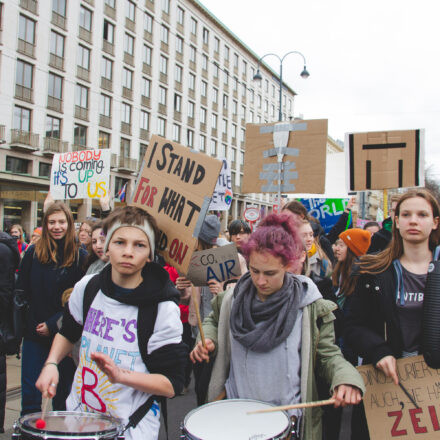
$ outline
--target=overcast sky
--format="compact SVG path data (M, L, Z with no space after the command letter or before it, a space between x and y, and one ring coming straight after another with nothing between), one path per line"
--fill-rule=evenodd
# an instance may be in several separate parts
M302 61L298 55L289 55L283 63L283 78L298 94L295 105L295 116L301 115L306 119L325 118L329 120L329 135L336 139L344 140L344 133L350 132L425 128L426 165L436 164L436 178L440 178L440 4L437 0L371 0L367 1L355 0L200 0L204 5L258 55L274 52L281 56L292 50L298 50L305 55L310 76L307 80L301 79ZM279 73L279 63L275 57L268 57L264 60Z

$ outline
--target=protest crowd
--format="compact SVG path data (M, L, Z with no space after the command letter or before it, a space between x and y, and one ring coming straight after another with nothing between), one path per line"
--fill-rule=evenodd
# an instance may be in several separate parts
M1 350L0 355L0 429L4 432L6 377L6 355L21 353L21 420L37 432L59 428L46 406L50 399L53 411L74 411L84 419L67 419L72 431L80 429L81 420L103 425L119 420L113 439L123 434L128 440L157 440L163 413L166 425L166 400L184 395L194 383L196 394L194 409L210 422L201 437L192 426L182 426L182 439L210 438L209 429L215 429L228 439L255 438L237 433L243 426L229 425L226 415L220 419L216 410L244 411L286 406L275 423L259 415L268 438L314 440L338 439L344 412L350 407L351 439L370 439L364 398L368 389L357 366L370 364L398 389L400 378L397 360L423 354L423 300L430 262L438 258L440 206L434 195L422 186L399 194L390 200L390 216L381 223L370 221L361 229L352 222L357 198L348 199L337 223L327 232L298 199L288 201L278 213L270 213L251 226L243 217L232 221L223 235L217 213L203 215L193 208L186 220L198 222L198 232L192 251L201 261L208 276L205 282L195 282L196 263L185 272L179 265L183 260L164 258L164 240L172 241L163 234L161 220L135 204L111 210L108 197L101 199L101 217L84 220L76 231L72 213L66 204L47 195L42 224L33 231L29 244L19 223L0 233ZM150 204L149 188L144 180L133 198ZM220 254L231 250L234 256L219 263Z

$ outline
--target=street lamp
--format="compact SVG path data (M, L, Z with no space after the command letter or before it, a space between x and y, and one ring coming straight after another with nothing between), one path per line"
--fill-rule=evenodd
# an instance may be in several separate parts
M310 75L306 67L306 61L304 56L301 52L297 51L290 51L282 57L278 55L273 53L269 53L262 56L258 61L257 71L253 78L254 81L262 81L262 76L260 70L260 66L263 59L268 56L275 56L280 61L279 82L279 122L283 121L282 120L282 98L283 82L282 78L283 72L283 62L286 57L291 54L295 54L300 55L303 59L304 63L304 67L300 75L302 79L307 79ZM278 175L278 206L280 209L281 201L281 180L283 165L284 152L286 145L274 145L277 151Z

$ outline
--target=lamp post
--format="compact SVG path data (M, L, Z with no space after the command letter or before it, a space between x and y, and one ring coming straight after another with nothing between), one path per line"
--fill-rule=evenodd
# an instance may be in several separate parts
M253 78L254 81L262 81L262 76L260 72L260 66L263 59L268 56L275 56L280 61L279 82L279 114L278 121L281 122L282 120L282 102L283 80L282 78L283 74L283 62L287 56L291 54L295 54L300 55L303 59L304 63L304 67L300 75L302 79L307 79L310 75L306 68L306 61L304 56L301 52L297 51L290 51L281 57L278 55L273 53L269 53L262 56L258 61L257 71ZM277 150L278 176L278 204L279 210L281 203L281 179L283 164L284 153L283 152L283 148L287 147L287 145L274 145ZM276 133L274 131L274 138Z

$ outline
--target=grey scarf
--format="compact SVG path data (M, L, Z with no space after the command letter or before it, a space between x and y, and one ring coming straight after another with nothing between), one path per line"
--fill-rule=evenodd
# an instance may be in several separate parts
M292 274L286 272L283 285L280 290L272 294L262 303L257 297L257 292L249 272L241 277L234 291L234 298L230 318L230 326L233 338L245 347L255 352L267 352L280 344L290 335L297 317L303 287L300 281Z

